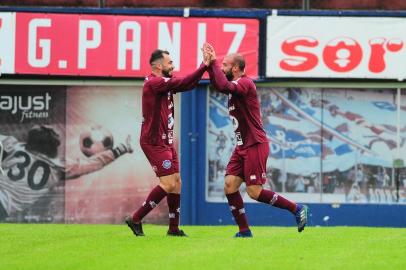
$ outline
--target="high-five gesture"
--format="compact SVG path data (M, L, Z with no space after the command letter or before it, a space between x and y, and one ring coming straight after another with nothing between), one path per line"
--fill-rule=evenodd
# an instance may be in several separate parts
M214 60L215 62L216 57L214 49L212 45L206 42L207 43L204 43L202 50L203 52L204 62L206 66L209 66Z

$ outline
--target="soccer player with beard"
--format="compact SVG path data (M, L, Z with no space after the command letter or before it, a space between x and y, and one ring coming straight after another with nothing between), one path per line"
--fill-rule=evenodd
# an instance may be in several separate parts
M172 77L174 66L168 51L158 49L151 53L150 62L152 73L145 80L143 88L142 107L143 121L141 131L140 144L156 175L159 179L159 184L153 188L140 208L131 216L126 216L125 221L136 236L144 236L141 220L166 197L169 210L169 229L167 233L168 236L188 236L179 227L180 204L181 178L179 172L179 162L177 153L173 145L174 111L174 106L173 95L179 92L191 90L195 88L209 65L209 61L202 63L198 69L184 78Z
M252 79L248 77L244 74L245 66L245 61L242 55L236 53L227 55L224 59L220 67L216 59L214 48L209 44L204 44L204 51L205 59L209 58L211 63L208 69L211 82L217 91L221 92L228 95L228 106L229 112L234 128L237 145L233 153L227 166L224 189L231 211L239 228L239 232L236 233L235 237L252 237L252 233L249 228L246 216L243 201L239 189L242 182L246 182L246 190L249 196L253 199L279 208L288 210L295 216L299 232L303 231L307 221L307 206L295 203L270 190L267 190L262 187L266 180L266 164L269 153L269 147L268 140L261 121L260 112L260 106L257 96L256 87Z

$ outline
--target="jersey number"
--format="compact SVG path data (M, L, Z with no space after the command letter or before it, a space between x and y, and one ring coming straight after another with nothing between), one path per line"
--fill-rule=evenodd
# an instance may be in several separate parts
M40 190L47 182L49 178L50 173L50 169L49 165L45 162L41 160L36 160L32 164L28 170L27 182L31 189L36 190ZM17 151L14 155L14 157L18 158L22 157L24 160L16 164L17 171L16 174L13 174L14 170L10 169L8 172L8 176L10 180L15 181L21 180L25 177L26 169L31 163L31 159L29 155L25 152L21 151ZM39 168L42 168L43 172L42 176L39 182L37 183L33 180Z

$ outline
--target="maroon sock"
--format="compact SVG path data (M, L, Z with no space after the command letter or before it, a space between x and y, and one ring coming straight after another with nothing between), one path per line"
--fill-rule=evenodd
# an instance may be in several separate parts
M249 229L249 228L245 212L243 201L241 195L239 191L230 194L226 194L226 195L230 209L238 226L240 231L245 231Z
M288 200L280 195L270 190L268 190L262 189L257 201L272 205L279 208L288 210L289 211L294 214L295 214L296 210L296 203L293 202Z
M138 210L133 214L133 218L134 222L139 223L152 209L156 207L159 203L167 194L165 190L161 187L158 185L150 192L146 200Z
M175 232L179 231L179 227L180 205L180 194L170 193L169 193L167 197L167 202L169 210L169 229L171 232Z

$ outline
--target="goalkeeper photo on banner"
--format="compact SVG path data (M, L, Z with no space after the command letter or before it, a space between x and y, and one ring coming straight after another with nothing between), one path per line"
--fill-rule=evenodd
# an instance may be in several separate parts
M1 144L0 203L0 221L13 222L52 222L75 221L65 215L68 202L66 195L73 192L66 192L67 180L86 178L81 176L93 173L100 170L123 155L132 152L131 138L128 134L120 143L115 143L113 134L105 127L89 124L81 127L80 131L72 137L66 137L66 87L8 87L4 86L0 89L1 127L0 140ZM66 142L72 140L77 141L70 150L66 150ZM99 173L97 177L103 180L103 174ZM74 151L75 156L66 154Z

